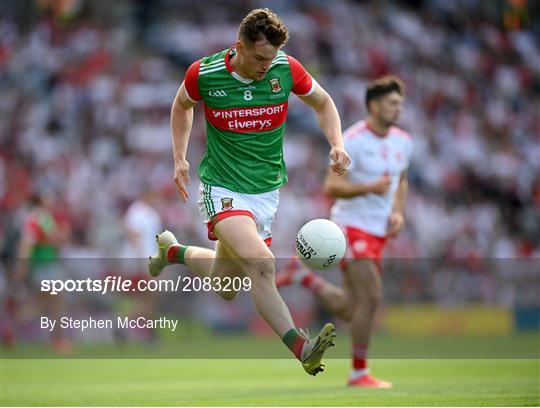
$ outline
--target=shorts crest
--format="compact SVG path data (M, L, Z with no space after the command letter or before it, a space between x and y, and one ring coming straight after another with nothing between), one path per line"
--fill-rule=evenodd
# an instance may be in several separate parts
M229 210L233 208L233 198L221 198L222 208L222 210Z

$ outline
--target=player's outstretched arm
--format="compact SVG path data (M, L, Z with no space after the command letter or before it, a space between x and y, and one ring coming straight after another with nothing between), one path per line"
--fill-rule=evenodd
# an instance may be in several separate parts
M391 182L390 176L385 175L376 180L375 182L367 184L356 183L349 180L348 175L340 176L331 171L328 171L325 181L324 186L325 193L330 196L336 198L345 198L345 199L363 195L370 193L375 194L386 194L390 188Z
M173 154L175 166L174 175L175 184L183 201L186 202L189 196L186 186L190 184L189 174L189 164L186 159L186 155L189 138L191 132L193 120L193 107L196 103L190 100L186 92L185 87L183 82L180 87L175 98L171 111L171 128L173 148Z
M339 115L332 99L328 93L321 87L315 83L315 90L308 96L299 96L304 102L315 110L319 124L331 147L330 156L332 163L331 167L332 171L338 174L343 174L350 163L350 158L344 148Z

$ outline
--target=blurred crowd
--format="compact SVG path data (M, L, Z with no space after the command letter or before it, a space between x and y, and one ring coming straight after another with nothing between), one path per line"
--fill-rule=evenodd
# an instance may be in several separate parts
M174 187L169 121L171 104L188 65L197 59L233 45L241 17L254 7L268 6L268 1L200 2L163 0L159 1L56 2L68 6L61 10L48 1L8 3L0 17L0 158L2 223L0 232L3 257L16 257L19 239L35 193L47 198L49 209L69 232L60 249L60 257L143 257L148 255L130 239L133 203L157 209L159 223L177 234L182 242L208 246L205 226L201 223L197 208L198 182L195 171L205 151L206 136L202 109L197 107L188 152L191 169L191 199L182 205ZM536 258L540 256L540 34L526 2L439 1L402 3L381 1L366 2L276 1L269 4L289 26L291 39L284 50L299 60L335 100L344 128L365 117L364 97L367 81L393 72L405 81L407 94L400 126L413 136L414 154L410 169L405 232L387 248L387 256L397 258L461 259ZM277 257L291 257L297 230L308 219L327 217L331 203L321 189L327 165L328 148L311 111L292 95L285 144L289 182L283 189L274 228L273 250ZM491 300L498 289L488 287L478 297ZM445 292L430 286L429 298ZM405 291L395 291L395 297L407 298ZM442 283L449 268L439 271ZM423 297L421 288L411 299Z

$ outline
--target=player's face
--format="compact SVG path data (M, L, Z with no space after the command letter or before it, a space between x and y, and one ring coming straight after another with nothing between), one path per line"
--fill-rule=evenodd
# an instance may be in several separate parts
M402 110L403 97L397 92L393 92L383 96L377 101L376 106L376 114L380 122L388 126L394 125L397 121Z
M238 40L236 48L239 55L244 73L248 78L256 80L262 80L270 68L272 61L277 55L279 48L272 45L266 40L261 40L248 45Z

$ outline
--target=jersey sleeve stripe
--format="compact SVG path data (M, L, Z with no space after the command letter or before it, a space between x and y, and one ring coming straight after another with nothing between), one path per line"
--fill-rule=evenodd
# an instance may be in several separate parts
M224 65L211 69L205 70L199 73L200 76L204 75L221 70L226 69L226 66Z
M224 63L224 60L220 59L219 60L206 63L202 63L200 64L201 68L205 68L222 63Z
M201 68L200 71L201 72L203 72L220 67L225 67L225 64L223 63L215 65L214 65L210 67Z
M219 61L210 65L204 65L206 66L201 65L200 69L201 71L204 70L214 68L218 66L223 65L224 67L225 63L223 61Z

